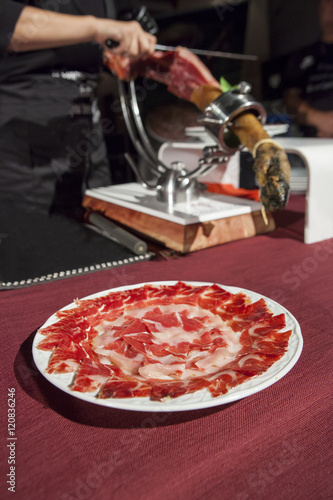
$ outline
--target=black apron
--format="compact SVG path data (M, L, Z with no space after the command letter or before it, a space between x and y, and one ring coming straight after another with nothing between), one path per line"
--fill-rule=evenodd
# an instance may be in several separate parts
M87 187L105 186L111 184L110 167L108 163L103 131L98 121L94 93L98 73L102 65L102 50L97 44L82 44L50 50L11 54L0 60L0 158L0 201L13 203L21 209L30 208L43 212L64 212L70 215L80 209L84 192ZM107 17L115 17L116 11L113 1L104 0L101 12ZM76 13L82 2L73 1L58 5L68 13ZM94 0L94 9L98 8Z

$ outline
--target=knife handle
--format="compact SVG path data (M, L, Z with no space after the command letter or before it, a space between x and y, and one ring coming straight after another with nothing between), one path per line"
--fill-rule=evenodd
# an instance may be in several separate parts
M108 48L109 49L111 50L119 46L119 42L116 41L111 39L107 39L105 42L105 44Z
M154 35L158 33L159 28L154 18L150 14L145 6L141 6L140 8L128 12L123 15L121 20L127 20L125 21L135 20L139 23L144 30L149 33ZM105 41L105 45L111 50L119 46L119 42L109 39Z

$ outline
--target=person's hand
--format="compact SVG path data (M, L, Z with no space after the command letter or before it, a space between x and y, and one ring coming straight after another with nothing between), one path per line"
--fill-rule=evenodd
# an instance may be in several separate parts
M317 137L324 138L333 138L333 111L321 111L313 108L309 106L307 102L303 101L299 106L298 111L299 114L304 117L305 123L310 126L314 126L317 130Z
M106 40L110 39L119 43L118 47L112 49L112 53L135 59L139 59L146 58L155 51L156 37L144 31L141 26L137 21L118 21L96 18L96 33L95 40L107 49L105 45Z
M135 59L146 58L155 51L156 37L144 31L138 22L134 21L125 22L107 19L101 19L90 15L80 16L59 13L28 6L26 6L22 11L9 42L7 50L11 52L20 52L60 47L83 43L98 42L107 50L105 43L108 39L118 42L119 46L110 52Z

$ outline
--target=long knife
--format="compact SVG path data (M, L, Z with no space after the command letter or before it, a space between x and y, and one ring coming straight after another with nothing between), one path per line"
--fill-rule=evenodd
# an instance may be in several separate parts
M243 60L251 60L253 61L258 60L258 56L252 55L232 53L228 52L207 50L203 49L186 48L191 52L197 55L205 56L210 57L214 57L223 58ZM165 51L171 51L175 52L179 49L177 47L159 44L155 45L156 50ZM113 40L106 40L105 45L110 49L116 48L120 44Z
M91 225L90 227L100 233L104 236L129 249L137 255L144 255L147 251L147 244L143 241L103 216L98 214L99 213L91 212L87 214L87 220Z
M186 48L191 52L197 55L200 55L210 57L227 58L231 59L248 60L258 60L258 56L253 55L241 54L226 52L192 48ZM156 50L167 51L177 51L177 47L158 44L155 45Z
M146 32L156 35L159 31L159 27L155 20L148 11L146 6L140 6L140 8L126 13L123 19L128 21L135 19ZM245 60L251 60L253 61L258 60L258 56L252 55L240 54L227 52L188 48L188 50L197 55L222 58ZM177 51L177 47L158 44L156 46L156 50L167 51ZM113 40L106 40L105 44L110 49L116 48L119 44L119 43Z

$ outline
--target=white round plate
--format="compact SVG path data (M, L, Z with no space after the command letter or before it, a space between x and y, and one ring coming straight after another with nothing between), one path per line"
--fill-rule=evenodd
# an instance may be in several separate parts
M303 340L299 324L293 315L285 308L273 300L254 292L241 288L216 284L231 293L235 294L241 292L245 293L253 302L263 298L271 312L275 315L284 313L286 321L285 330L292 330L287 350L283 357L262 374L254 377L233 388L228 393L214 398L206 388L202 390L162 402L153 401L146 397L119 399L115 398L103 399L96 398L96 393L81 393L73 391L68 387L72 380L74 373L58 374L50 374L46 372L51 353L37 348L38 343L45 337L37 332L33 342L32 353L35 364L44 377L55 386L74 397L96 404L107 407L135 411L160 412L167 412L195 410L216 406L233 402L252 395L274 384L290 371L299 358L303 345ZM81 300L91 299L106 295L111 292L120 291L141 287L146 284L159 285L174 285L177 281L159 281L119 287L101 292L85 297ZM59 320L54 313L41 328L47 327ZM185 283L194 286L210 286L214 283L185 281ZM71 303L61 310L71 309L76 307L75 303Z

